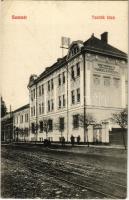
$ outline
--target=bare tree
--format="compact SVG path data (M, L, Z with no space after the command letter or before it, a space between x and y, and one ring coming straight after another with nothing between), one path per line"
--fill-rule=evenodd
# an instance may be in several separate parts
M120 112L119 113L115 113L113 114L112 121L119 125L121 127L122 131L123 143L126 151L126 146L124 133L127 127L128 123L128 109L126 108L124 109Z
M58 130L60 133L60 138L61 140L60 141L61 143L63 138L65 140L63 136L64 128L65 130L64 118L62 117L58 119L60 120L56 123L54 125L55 130Z
M79 126L82 127L87 131L88 131L88 129L89 126L92 125L96 124L94 117L93 118L92 114L88 113L86 113L85 118L83 114L79 114ZM89 141L88 136L88 132L87 133L87 138L88 148L89 146Z
M48 138L49 126L49 119L45 118L43 118L43 130L46 134L46 140Z

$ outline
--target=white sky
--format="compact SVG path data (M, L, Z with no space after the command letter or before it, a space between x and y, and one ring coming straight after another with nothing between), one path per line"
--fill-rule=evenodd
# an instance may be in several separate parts
M87 40L93 32L97 38L101 36L99 35L105 31L109 31L109 43L114 46L127 53L128 36L127 33L128 27L127 29L128 20L127 22L128 2L126 1L76 1L45 1L3 1L1 10L2 20L0 31L2 40L1 41L2 46L1 50L1 75L2 95L6 103L7 107L11 104L13 110L29 102L29 96L27 86L31 74L35 74L39 75L46 67L54 63L58 57L61 57L62 51L60 48L61 40L61 36L66 36L70 37L72 41L77 40ZM91 15L111 15L115 16L116 20L93 20ZM26 20L12 20L11 15L26 15L28 19Z

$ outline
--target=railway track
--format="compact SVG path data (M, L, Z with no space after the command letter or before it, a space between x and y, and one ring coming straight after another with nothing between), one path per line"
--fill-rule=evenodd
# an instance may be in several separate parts
M59 162L61 162L60 159L56 159L55 163L55 159L45 156L45 160L43 155L42 159L37 156L31 155L26 154L29 152L19 153L21 154L16 153L15 159L17 160L19 154L21 158L22 156L22 161L28 168L30 170L36 173L45 174L46 174L50 177L55 179L55 178L63 182L74 185L75 187L79 187L84 189L89 190L98 195L97 196L97 197L102 198L110 198L114 199L123 198L126 193L126 186L120 185L122 184L118 184L111 182L106 182L106 180L102 182L102 180L98 179L98 177L97 176L95 181L95 177L93 178L74 172L74 166L73 168L69 168L65 167L65 165L61 166ZM35 165L36 163L36 167L31 167ZM58 165L56 166L56 161L57 162ZM14 159L14 155L12 158ZM73 164L75 163L70 163Z

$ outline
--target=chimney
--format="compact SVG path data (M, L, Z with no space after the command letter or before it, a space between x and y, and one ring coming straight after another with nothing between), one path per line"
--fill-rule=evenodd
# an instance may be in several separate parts
M105 32L101 34L101 41L105 43L106 45L108 42L108 32Z

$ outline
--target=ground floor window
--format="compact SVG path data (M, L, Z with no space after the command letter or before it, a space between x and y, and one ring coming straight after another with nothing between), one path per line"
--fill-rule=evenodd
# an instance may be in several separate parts
M32 133L35 133L35 124L33 123L31 123L31 127Z
M79 126L79 114L75 114L77 115L73 115L73 128L78 128Z
M53 131L53 123L52 119L49 119L48 121L49 131Z
M64 117L60 117L62 118L59 118L59 129L60 131L64 131Z
M43 121L40 121L40 132L43 132Z

